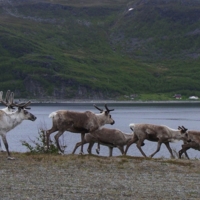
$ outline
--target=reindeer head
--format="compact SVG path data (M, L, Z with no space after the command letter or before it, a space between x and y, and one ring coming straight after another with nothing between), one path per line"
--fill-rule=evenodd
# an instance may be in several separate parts
M112 126L115 122L112 118L110 114L111 111L114 111L114 109L108 109L107 105L105 103L105 108L106 110L101 109L94 104L94 107L100 111L100 113L101 113L105 116L105 120L106 124L111 124Z
M31 109L28 106L32 103L29 101L26 103L22 103L18 104L13 102L14 97L14 93L13 92L9 93L11 92L7 92L8 97L9 95L9 101L7 97L6 100L7 98L7 102L6 102L1 99L1 102L8 107L12 108L13 109L15 107L19 108L17 109L19 110L15 112L18 112L21 116L22 114L22 118L25 119L29 120L34 121L37 119L33 114L27 111L27 109Z
M27 106L31 104L31 103L29 100L27 103L17 104L14 105L17 107L18 107L18 112L22 114L24 117L24 119L31 120L31 121L35 121L37 118L31 113L27 111L27 109L31 109Z
M178 131L179 129L183 140L188 141L186 142L191 142L191 138L190 140L188 134L188 129L187 129L183 126L179 127L181 126L178 126Z

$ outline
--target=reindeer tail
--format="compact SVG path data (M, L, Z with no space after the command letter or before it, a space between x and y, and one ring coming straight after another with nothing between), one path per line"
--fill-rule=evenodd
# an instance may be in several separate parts
M131 123L132 124L129 124L130 129L133 131L134 131L135 124Z
M57 115L57 112L53 112L49 114L49 118L52 118Z

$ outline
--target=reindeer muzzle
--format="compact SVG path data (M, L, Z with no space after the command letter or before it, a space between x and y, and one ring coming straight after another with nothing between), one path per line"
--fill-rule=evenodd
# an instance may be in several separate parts
M114 120L111 124L111 125L115 124L115 122Z
M32 114L30 118L28 118L32 121L34 121L38 118L33 115Z

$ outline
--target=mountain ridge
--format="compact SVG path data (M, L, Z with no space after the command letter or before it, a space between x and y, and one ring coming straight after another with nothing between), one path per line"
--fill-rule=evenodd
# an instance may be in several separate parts
M180 93L186 96L191 95L200 95L200 85L198 81L200 56L200 11L200 1L196 0L189 1L185 0L153 1L145 0L137 1L118 0L114 3L110 0L100 2L87 0L81 1L73 1L45 0L31 0L7 1L0 1L0 28L1 32L0 41L0 50L1 90L11 89L15 92L16 97L70 99L122 99L126 96L149 94L164 96L159 98L171 98L174 93Z

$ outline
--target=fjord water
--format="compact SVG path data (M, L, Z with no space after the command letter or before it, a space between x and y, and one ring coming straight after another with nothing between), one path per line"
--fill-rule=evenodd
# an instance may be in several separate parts
M116 109L111 114L115 121L115 125L106 125L106 127L119 129L127 133L131 133L129 126L130 123L148 123L160 125L165 125L176 130L180 126L184 126L190 130L200 130L200 103L108 103L109 109ZM32 104L30 112L36 116L37 120L33 122L31 121L24 121L18 126L7 134L7 138L10 151L21 152L25 152L28 150L22 145L21 141L24 140L32 144L30 140L36 140L38 137L38 132L39 128L51 129L52 123L52 119L48 118L48 115L52 112L58 110L69 110L80 111L82 112L88 110L98 113L99 111L93 107L93 103L78 103L46 104ZM61 138L61 142L67 145L65 154L71 154L75 144L81 140L80 134L65 132ZM157 149L157 143L153 142L145 141L145 146L142 147L144 151L148 156ZM154 156L158 158L161 157L169 158L170 154L163 144L160 151ZM133 156L142 156L134 143L129 149L127 154ZM200 151L188 150L188 153L191 158L200 158ZM100 156L109 156L109 151L107 147L101 145ZM170 144L172 148L177 151L181 148L182 141ZM116 147L113 151L113 156L122 155ZM105 104L101 103L96 103L97 107L103 108ZM84 152L87 153L88 143L84 147ZM96 144L95 144L92 151L96 155ZM54 133L50 138L54 139ZM81 150L78 148L76 154ZM5 149L2 142L1 143L3 148Z

